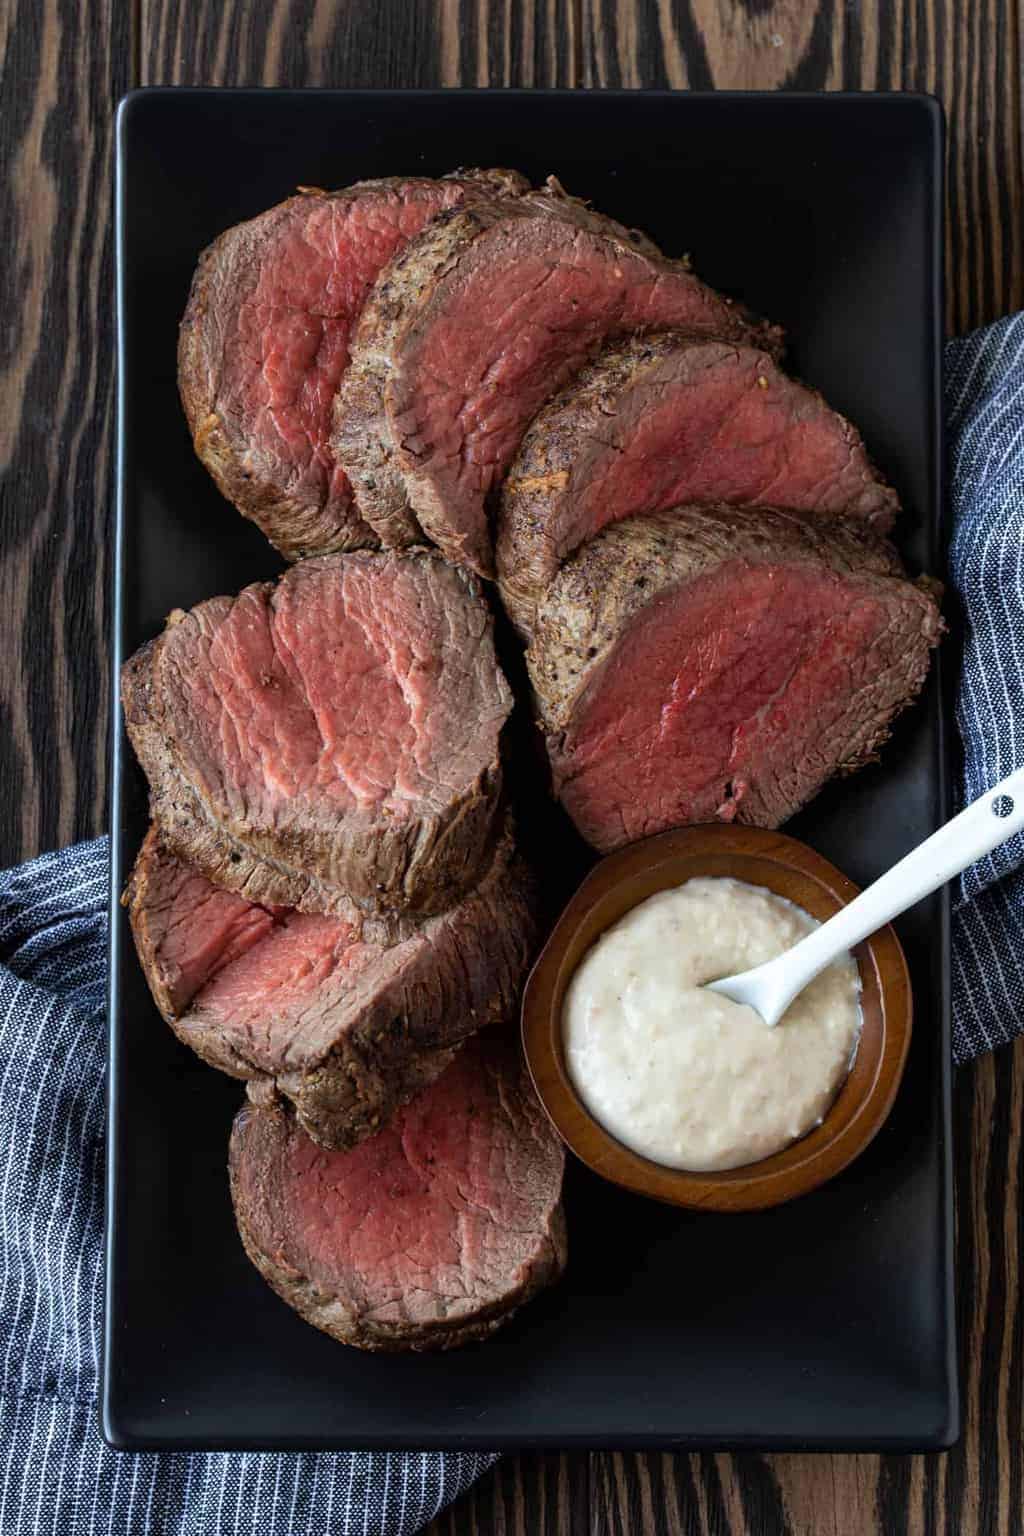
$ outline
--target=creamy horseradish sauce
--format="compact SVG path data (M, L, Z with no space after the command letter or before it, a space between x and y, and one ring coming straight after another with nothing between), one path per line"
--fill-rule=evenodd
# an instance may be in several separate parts
M849 954L832 964L800 994L773 1030L751 1009L702 989L705 982L751 969L791 947L818 924L808 913L768 890L728 878L696 878L641 903L602 936L584 958L567 989L563 1021L568 1070L579 1096L603 1127L631 1149L662 1165L695 1171L728 1169L753 1162L784 1147L819 1123L849 1070L861 1026L859 974Z

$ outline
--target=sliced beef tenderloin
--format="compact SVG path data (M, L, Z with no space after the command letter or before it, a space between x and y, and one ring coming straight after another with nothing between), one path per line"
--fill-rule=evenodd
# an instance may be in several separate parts
M205 982L267 937L275 924L275 909L267 909L212 884L192 867L165 852L155 827L151 827L140 850L123 901L128 908L140 962L159 1010L169 1021L182 1013Z
M344 914L353 900L365 908L442 912L478 878L487 861L501 781L499 738L512 698L495 658L490 612L476 582L427 551L354 553L307 560L289 569L277 584L258 584L171 615L165 633L128 662L122 679L127 729L152 786L151 811L170 848L213 880L252 899Z
M481 885L455 908L393 938L354 913L348 920L256 906L212 885L169 852L152 829L141 849L126 897L139 957L157 1005L178 1036L209 1064L247 1081L252 1095L263 1101L280 1093L291 1101L305 1131L323 1146L346 1147L373 1133L397 1107L444 1070L464 1038L513 1012L536 939L529 882L508 830Z
M210 820L207 808L183 778L157 721L151 701L152 661L157 642L146 643L122 668L121 691L128 733L150 786L150 812L163 845L225 892L243 896L245 903L333 915L354 923L369 917L344 888L301 869L258 854ZM398 913L377 913L384 935L391 936L404 921Z
M942 628L933 583L908 581L892 548L863 525L765 509L691 508L633 518L606 528L561 567L541 604L527 660L546 733L556 792L582 834L602 852L675 826L723 819L775 828L806 803L833 774L856 768L875 754L896 714L918 694Z
M307 1321L345 1343L374 1350L447 1349L487 1336L564 1270L567 1243L560 1198L565 1154L532 1089L516 1040L505 1032L471 1041L437 1081L423 1091L377 1135L348 1152L326 1152L308 1139L284 1106L244 1107L235 1121L230 1148L231 1191L238 1226L247 1254L273 1289Z
M510 469L502 493L496 549L501 598L522 633L529 634L534 608L562 561L603 526L632 515L697 503L776 506L856 517L885 533L898 509L897 497L871 464L857 430L814 391L787 377L764 349L727 342L693 340L674 332L638 337L606 350L536 416Z
M683 262L666 260L650 243L553 189L512 200L483 200L438 216L383 272L363 311L336 404L335 454L353 481L362 513L389 546L419 541L425 532L451 559L490 576L493 566L487 504L540 405L566 383L605 339L655 327L678 327L694 334L777 343L777 335L698 280Z
M364 182L335 193L309 188L251 220L228 229L201 255L178 340L180 393L197 453L226 497L255 522L286 557L378 545L377 537L356 511L349 481L335 462L329 440L333 397L348 361L350 330L379 271L401 246L441 210L476 196L514 195L527 184L513 171L470 171L442 179L400 178Z

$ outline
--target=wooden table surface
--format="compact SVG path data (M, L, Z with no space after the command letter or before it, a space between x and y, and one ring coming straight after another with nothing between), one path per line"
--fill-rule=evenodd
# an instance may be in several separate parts
M4 864L104 829L106 793L106 645L113 420L111 136L113 103L130 86L152 84L319 85L340 87L515 86L926 90L941 97L949 119L948 324L956 333L1023 305L1019 0L130 0L0 0L0 155L7 174L0 214L5 281L0 358L0 653L9 658L0 678L0 857ZM1024 1315L1020 1300L1023 1043L961 1073L957 1086L959 1301L966 1421L962 1445L946 1456L527 1455L508 1458L432 1528L432 1533L729 1536L1018 1533L1024 1530Z

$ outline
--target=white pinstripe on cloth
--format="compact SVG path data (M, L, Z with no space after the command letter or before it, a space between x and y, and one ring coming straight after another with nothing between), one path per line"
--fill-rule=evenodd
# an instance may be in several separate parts
M0 1536L322 1536L393 1536L414 1531L469 1485L493 1457L431 1453L298 1455L251 1454L139 1455L112 1452L99 1439L95 1407L101 1288L103 1021L107 847L103 839L36 860L0 878L0 1283ZM1007 320L948 347L946 396L954 519L951 572L964 609L966 634L957 713L964 744L964 793L970 798L1022 763L1024 738L1024 316ZM1015 1036L1024 1025L1024 847L1020 838L967 873L954 900L954 1049L959 1062Z
M1021 313L947 346L945 399L953 526L949 571L963 609L964 649L957 699L957 718L963 749L963 796L968 801L1024 763L1024 317ZM968 870L958 884L953 903L953 972L954 1056L959 1063L1012 1039L1024 1029L1024 837L1018 836Z

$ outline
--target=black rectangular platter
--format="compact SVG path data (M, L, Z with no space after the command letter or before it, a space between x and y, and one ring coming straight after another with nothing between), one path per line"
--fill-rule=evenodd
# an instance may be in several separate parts
M114 713L107 1297L101 1422L109 1442L128 1448L715 1447L907 1450L948 1446L959 1432L953 1308L947 904L938 894L898 924L913 972L917 1021L908 1070L892 1118L866 1154L832 1185L783 1209L739 1217L687 1214L628 1197L573 1166L566 1187L571 1249L568 1276L485 1345L435 1357L378 1357L342 1347L306 1325L272 1294L246 1260L233 1227L225 1168L227 1136L241 1086L203 1067L159 1021L136 961L118 898L146 823L144 786ZM912 568L942 573L940 381L942 127L938 105L923 97L504 92L383 93L155 90L129 96L118 116L119 465L114 665L159 630L168 611L276 572L281 563L259 533L230 509L194 457L175 390L176 329L198 252L222 229L282 199L299 183L330 187L385 174L442 172L461 164L512 165L537 181L550 173L609 215L645 229L672 255L690 251L700 275L787 327L790 366L854 419L905 502L897 538ZM831 787L790 827L861 882L868 882L945 818L948 792L942 681L937 672L921 705L902 720L880 764ZM557 882L573 845L544 837L550 879Z

